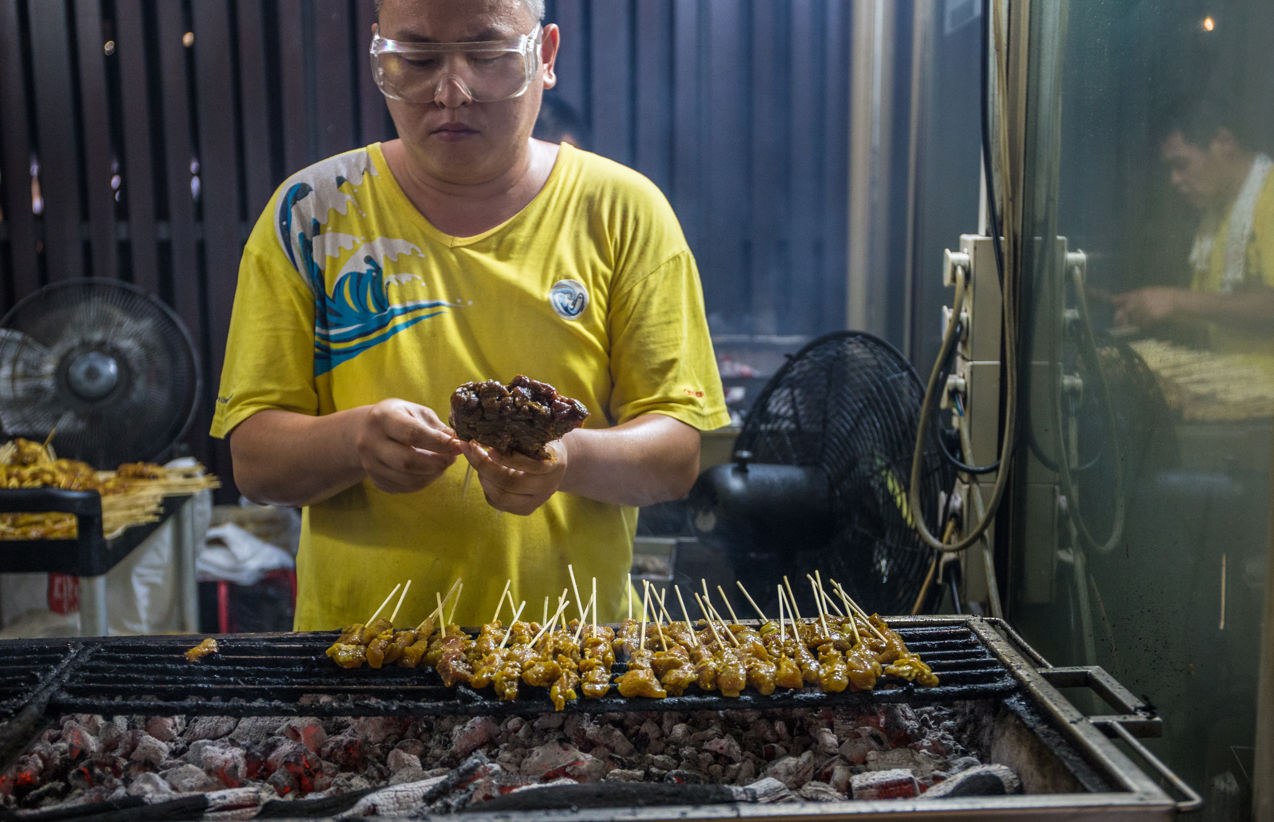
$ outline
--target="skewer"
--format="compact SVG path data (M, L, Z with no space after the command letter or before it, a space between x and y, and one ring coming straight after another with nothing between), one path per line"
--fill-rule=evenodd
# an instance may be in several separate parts
M504 601L507 596L509 596L509 591L511 584L511 578L506 580L506 584L498 601L496 610L490 622L496 622L499 614L503 607ZM513 607L511 602L510 608Z
M563 598L559 598L559 606L557 610L551 618L547 618L545 624L530 642L529 645L534 645L542 636L551 631L551 627L558 619L569 603Z
M814 573L815 580L817 581L819 590L824 600L825 606L830 605L837 615L842 617L845 616L830 598L824 589L820 572L816 569Z
M802 620L795 596L789 581L787 575L783 575L783 580L789 599L789 615L794 614L798 623Z
M722 629L736 647L741 646L735 634L729 627L715 607L710 601L705 580L704 585L705 599L707 606L709 620L715 618L721 625Z
M822 587L821 582L813 575L807 573L806 576L813 590L820 612L826 615L828 611L829 598L826 592ZM839 615L839 608L837 612Z
M822 606L822 600L817 587L812 577L809 580L815 598L815 602L818 613L818 618L822 626L824 635L830 639L830 632L827 625L825 613Z
M768 621L765 615L750 595L744 586L741 581L736 580L736 584L739 588L747 600L758 614L763 624Z
M713 622L711 616L700 595L696 592L694 596L705 616L708 626L717 642L719 647L724 648L724 644L721 639Z
M518 620L523 609L526 604L524 600L513 613L513 617L510 623L509 628L506 632L497 650L503 649L512 633L512 629L514 625Z
M869 617L863 609L852 599L838 582L832 579L832 583L839 593L844 599L846 604L864 623L877 637L883 641L887 641L885 636L876 627L871 621Z
M596 637L598 633L597 624L596 590L596 579L595 575L592 579L592 593L590 601L593 605L592 612L593 619L592 624L592 636Z
M369 624L373 622L397 592L401 585L401 583L397 583L393 589L380 606L368 619L365 624Z
M717 588L729 613L730 613L732 620L736 625L740 622L732 608L731 604L725 594L721 585L718 585Z
M454 614L457 609L461 594L463 590L463 583L462 581L456 591L456 598L452 605L447 617L446 622L450 623L454 623Z
M783 591L781 585L776 585L776 589L778 597L778 617L780 632L780 649L786 644L786 639L784 629Z
M392 625L395 621L398 612L412 583L412 579L409 579L404 587L393 612L389 620Z
M666 653L668 649L666 641L662 630L657 598L656 593L656 607L653 609L655 618L655 627L661 643L662 650ZM652 587L647 579L645 582L646 592L648 596Z
M648 602L647 598L648 590L648 586L643 594L642 607L642 613L639 644L639 650L644 651L646 630L647 608Z
M589 604L584 607L581 613L581 617L578 623L576 631L573 636L574 642L578 644L579 641L587 621L587 616L590 611L594 607L594 603L590 600Z
M542 624L548 624L549 614L548 609L549 599L548 595L545 595L543 605L543 613Z
M568 572L570 576L573 591L577 605L580 609L580 621L583 622L585 617L584 605L579 593L572 565L568 563Z
M446 639L446 629L447 621L443 615L443 601L439 593L436 590L435 595L437 603L436 611L439 615L440 623L440 633L441 639Z
M698 647L700 644L697 634L690 618L680 591L679 586L674 585L674 590L681 607L688 631L695 646Z
M663 615L664 620L669 622L670 624L674 621L664 605L665 596L652 586L654 598Z
M857 627L857 619L851 607L850 607L848 598L841 586L834 579L829 581L831 581L833 588L841 599L849 613L848 621L853 632L854 636L855 644L861 643L861 636Z

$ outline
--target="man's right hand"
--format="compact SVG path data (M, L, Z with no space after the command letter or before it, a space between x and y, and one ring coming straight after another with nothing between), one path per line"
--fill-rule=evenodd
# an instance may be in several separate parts
M400 399L386 399L377 403L318 416L277 409L262 410L242 422L229 434L235 480L241 494L256 503L297 507L318 503L366 480L390 494L416 491L436 480L461 452L461 442L430 408Z
M408 493L420 490L435 481L460 455L462 447L453 430L442 422L431 408L399 399L385 399L368 408L354 437L354 445L368 478L378 489L390 493Z

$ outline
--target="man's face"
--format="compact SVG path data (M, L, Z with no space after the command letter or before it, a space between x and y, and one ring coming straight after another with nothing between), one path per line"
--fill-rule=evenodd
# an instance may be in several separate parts
M1205 208L1217 200L1222 188L1222 176L1216 160L1215 140L1206 147L1187 141L1180 130L1171 133L1161 145L1161 158L1168 168L1172 186L1188 201L1197 208Z
M557 34L555 25L545 29L541 58L543 63L522 96L498 102L478 103L469 98L460 84L445 80L432 102L408 102L387 98L388 108L408 153L419 172L447 184L478 184L495 179L526 158L527 145L540 105L543 89L553 84L552 65L556 54ZM379 19L379 35L399 41L449 43L513 39L531 32L537 23L523 0L384 0Z

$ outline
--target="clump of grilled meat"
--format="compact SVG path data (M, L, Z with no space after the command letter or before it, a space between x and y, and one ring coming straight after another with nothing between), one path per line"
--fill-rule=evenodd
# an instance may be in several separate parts
M581 402L558 393L552 385L519 374L507 386L494 379L464 383L451 396L449 424L460 439L476 441L506 454L518 452L536 459L547 459L551 456L544 446L580 426L590 414Z

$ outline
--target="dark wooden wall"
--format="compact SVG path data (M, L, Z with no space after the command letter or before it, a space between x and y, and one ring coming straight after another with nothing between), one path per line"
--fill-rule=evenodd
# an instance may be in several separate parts
M233 489L225 444L207 437L242 243L273 189L293 170L344 149L394 135L366 62L372 0L0 0L0 312L48 282L88 276L127 280L173 307L200 353L204 395L185 444ZM836 0L548 0L548 18L563 27L557 94L577 109L587 125L589 148L636 167L663 187L677 211L701 266L712 331L717 335L814 334L844 326L850 3Z

